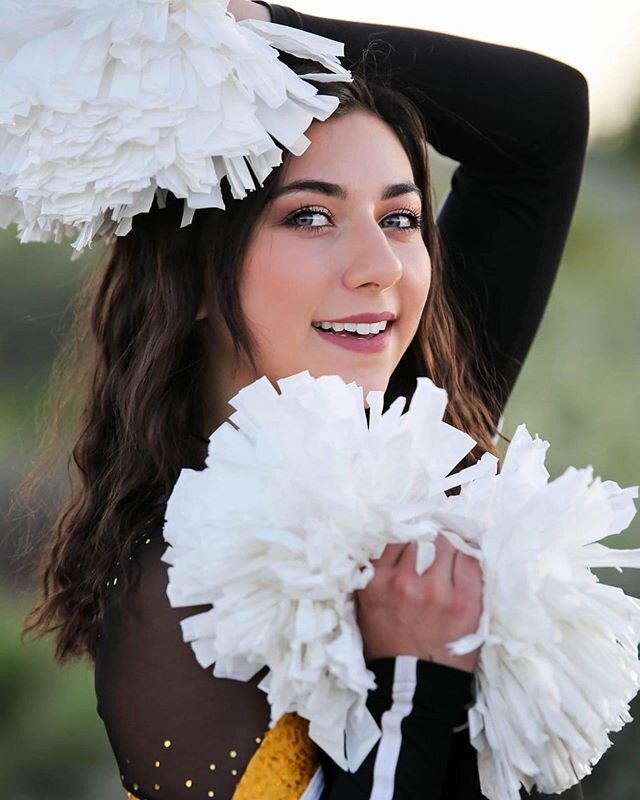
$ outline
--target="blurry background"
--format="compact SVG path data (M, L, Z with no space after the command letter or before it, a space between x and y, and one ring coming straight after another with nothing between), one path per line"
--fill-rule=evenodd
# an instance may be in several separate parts
M562 60L581 70L589 82L592 118L589 151L576 212L554 290L535 343L506 410L504 432L510 437L520 422L551 443L546 462L553 479L569 466L593 465L595 474L627 486L640 483L639 439L640 388L640 3L615 0L602 4L549 0L526 5L500 0L451 0L447 3L416 5L408 0L375 3L299 0L294 7L312 14L420 27L529 49ZM123 797L111 752L95 708L91 670L88 665L57 667L52 662L50 641L19 641L20 624L33 598L33 582L12 557L23 535L23 520L0 517L0 798L15 800L104 800ZM19 245L13 228L0 233L0 464L0 506L7 510L13 491L33 462L42 425L36 421L51 363L70 317L69 300L101 253L97 246L78 262L70 263L71 245ZM640 724L636 720L611 737L613 744L583 784L589 800L636 800L640 795ZM438 206L446 193L455 164L430 149ZM640 597L640 573L599 570L600 578ZM640 518L623 534L604 542L612 546L640 547ZM633 703L632 717L640 713L640 701Z

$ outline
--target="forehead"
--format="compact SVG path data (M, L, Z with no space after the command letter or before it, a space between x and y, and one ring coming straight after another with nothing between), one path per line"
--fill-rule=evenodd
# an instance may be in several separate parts
M399 139L391 127L383 120L371 113L357 110L338 117L330 117L325 121L315 121L305 133L311 142L301 156L291 156L281 171L280 184L304 177L311 177L362 188L404 180L408 181L413 179L411 163Z

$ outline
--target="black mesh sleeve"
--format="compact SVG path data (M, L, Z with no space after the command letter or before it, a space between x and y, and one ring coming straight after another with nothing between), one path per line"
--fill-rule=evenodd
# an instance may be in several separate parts
M183 640L180 620L211 607L205 606L173 609L167 597L168 565L160 559L168 544L160 537L156 536L136 546L132 557L140 564L140 576L132 591L116 603L117 584L111 588L112 596L106 608L95 666L95 685L99 714L104 722L125 788L143 800L193 800L197 798L230 798L238 780L268 727L269 709L266 694L256 687L265 672L247 682L217 678L199 665L190 645Z

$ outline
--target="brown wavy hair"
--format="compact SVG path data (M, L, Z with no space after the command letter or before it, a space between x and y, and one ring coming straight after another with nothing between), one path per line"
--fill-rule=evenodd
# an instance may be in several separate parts
M203 469L207 448L203 430L202 382L206 354L195 317L204 291L211 292L234 341L236 354L243 350L253 365L251 333L241 315L238 287L245 252L255 226L277 186L281 169L274 169L261 186L239 201L232 198L225 179L222 186L226 209L198 209L191 225L180 228L182 203L169 193L162 208L155 202L150 212L136 215L131 233L114 241L101 268L92 274L77 298L71 332L52 369L54 409L39 460L22 485L19 495L29 502L40 485L50 479L49 457L66 457L70 488L41 544L34 548L40 597L25 619L23 632L55 633L55 660L95 656L108 580L117 562L133 565L125 577L125 590L134 583L137 571L129 557L135 542L151 528L163 525L166 502L182 468ZM361 108L380 117L395 131L407 154L424 198L422 234L432 262L431 286L418 331L392 375L385 396L385 410L400 394L411 400L418 376L427 376L449 393L446 422L469 433L479 443L457 468L474 463L486 450L501 458L493 440L500 414L495 377L480 356L480 330L472 325L443 268L443 246L434 217L425 122L407 96L355 72L353 83L318 83L318 92L336 95L341 102L333 117ZM61 421L70 408L76 415L74 442L68 458L58 444ZM291 156L284 149L283 164Z

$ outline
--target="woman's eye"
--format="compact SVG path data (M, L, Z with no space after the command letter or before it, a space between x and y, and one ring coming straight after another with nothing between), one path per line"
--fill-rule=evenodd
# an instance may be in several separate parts
M398 226L390 226L395 227L399 230L413 230L420 227L422 224L422 216L408 209L406 209L401 211L393 213L384 218L386 220L395 217L403 217L409 220L409 224Z
M329 218L330 216L328 212L322 209L307 207L299 210L288 218L284 223L297 229L321 229L326 226L322 225L306 224L299 220L311 220L315 217L322 216Z

